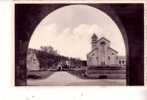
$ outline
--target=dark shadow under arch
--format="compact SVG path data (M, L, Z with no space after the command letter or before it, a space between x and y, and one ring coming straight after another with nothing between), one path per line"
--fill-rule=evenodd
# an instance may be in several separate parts
M111 17L116 23L123 34L122 34L125 41L127 56L128 65L127 70L127 85L144 85L144 17L144 5L142 4L86 4L88 5L97 8L101 10ZM40 22L43 18L56 9L71 4L16 4L15 7L15 85L19 86L22 85L26 85L26 55L28 46L30 39L31 36L36 27Z

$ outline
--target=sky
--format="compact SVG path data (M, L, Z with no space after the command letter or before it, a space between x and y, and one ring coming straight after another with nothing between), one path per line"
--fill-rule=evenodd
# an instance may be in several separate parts
M70 57L74 57L79 58L83 60L86 60L86 56L91 50L91 36L95 33L98 37L99 38L104 37L111 41L111 47L120 53L118 54L121 55L126 55L124 40L118 27L112 19L105 13L98 9L91 7L87 5L70 5L58 9L47 15L38 25L33 33L29 44L29 48L41 49L40 48L40 46L51 46L56 50L57 50L59 54Z

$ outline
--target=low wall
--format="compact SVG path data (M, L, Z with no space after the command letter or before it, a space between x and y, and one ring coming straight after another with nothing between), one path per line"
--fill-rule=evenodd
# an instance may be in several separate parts
M88 67L86 70L86 75L88 78L92 78L107 79L126 79L126 69L121 67L94 67L96 68L92 67Z

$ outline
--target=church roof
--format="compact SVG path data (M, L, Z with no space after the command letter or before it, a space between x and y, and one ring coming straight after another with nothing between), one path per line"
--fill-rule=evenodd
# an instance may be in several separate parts
M117 53L119 53L117 51L110 47L108 47L108 48Z
M98 49L99 48L96 48L94 49L87 54L87 56L93 52L94 51Z
M98 40L97 41L97 42L101 41L103 39L109 42L111 42L109 40L104 37L102 37Z

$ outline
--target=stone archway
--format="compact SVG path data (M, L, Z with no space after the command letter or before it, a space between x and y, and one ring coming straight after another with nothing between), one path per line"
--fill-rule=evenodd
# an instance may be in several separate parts
M144 35L143 22L144 24L143 15L143 4L87 4L90 6L100 9L109 15L116 23L120 29L125 40L125 44L127 49L127 66L128 64L127 71L127 84L130 85L143 85L144 83ZM15 85L26 85L26 54L29 41L33 32L35 28L42 19L48 14L56 9L70 4L44 4L40 5L36 4L28 4L30 5L24 4L16 4L15 7ZM136 77L133 77L135 73ZM124 11L129 11L127 12ZM117 15L118 17L115 16ZM122 25L123 22L123 27Z

